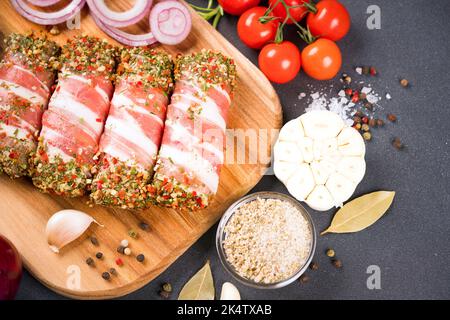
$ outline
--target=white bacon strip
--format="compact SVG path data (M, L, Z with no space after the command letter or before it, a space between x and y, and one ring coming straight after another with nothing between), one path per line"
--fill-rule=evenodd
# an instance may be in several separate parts
M20 97L28 101L33 104L42 105L46 104L47 98L41 96L35 92L32 91L27 88L24 87L8 81L0 79L0 92L5 93L11 92Z
M168 145L162 145L160 151L159 156L163 158L169 159L175 165L186 168L191 172L194 172L199 179L206 185L211 192L216 193L218 185L219 177L212 165L200 155L194 151L190 152L184 152L174 148Z

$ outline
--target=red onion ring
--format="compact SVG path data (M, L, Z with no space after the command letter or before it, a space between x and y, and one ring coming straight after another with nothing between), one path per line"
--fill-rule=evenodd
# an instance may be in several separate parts
M93 19L99 28L111 37L121 43L130 46L145 46L153 44L157 42L151 31L146 34L136 35L128 33L113 27L109 26L104 23L93 14Z
M28 2L36 6L42 7L46 7L51 6L61 1L62 0L28 0Z
M167 0L156 4L151 11L149 19L152 32L157 41L164 44L173 45L179 44L187 37L190 32L192 25L191 15L186 6L175 0Z
M74 0L68 5L64 8L58 11L48 13L39 11L32 8L22 0L10 0L13 6L17 12L27 19L35 23L42 25L55 25L66 21L73 18L77 14L81 11L86 1L87 0Z
M153 0L137 0L133 8L127 11L123 12L117 12L110 9L108 7L103 0L87 0L88 5L93 14L94 15L105 24L109 26L118 28L122 27L126 27L135 24L145 17L148 13L152 5Z

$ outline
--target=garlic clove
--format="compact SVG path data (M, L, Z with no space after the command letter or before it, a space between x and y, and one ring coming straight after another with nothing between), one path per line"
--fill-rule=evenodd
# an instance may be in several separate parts
M56 253L59 253L60 249L81 236L89 227L93 222L103 227L103 225L99 224L97 221L87 214L81 211L68 209L69 210L62 210L56 213L48 220L46 228L46 237L51 250Z
M221 295L220 300L241 300L240 294L238 290L233 284L229 282L225 282L222 287Z

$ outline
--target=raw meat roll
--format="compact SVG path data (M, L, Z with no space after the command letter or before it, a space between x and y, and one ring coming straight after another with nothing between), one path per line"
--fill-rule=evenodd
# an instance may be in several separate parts
M54 82L58 60L59 48L54 42L33 34L29 35L11 34L6 40L6 47L4 57L0 64L0 172L4 172L14 178L29 174L29 163L30 157L36 150L42 115L47 106L50 95L51 88Z
M95 204L111 205L132 209L146 207L148 200L147 186L152 174L163 131L169 95L173 88L173 81L172 77L173 63L170 56L164 52L146 48L123 49L121 56L121 63L118 69L115 92L112 101L104 132L100 141L99 158L96 175L92 185L91 198Z
M206 207L217 191L219 180L220 171L224 158L224 136L226 128L226 121L236 77L236 69L233 60L224 56L220 53L205 50L199 53L178 57L175 68L175 89L168 109L164 133L152 184L149 188L149 192L157 204L177 208L182 208L194 210Z
M105 41L92 37L80 36L70 41L63 47L62 58L62 67L58 80L58 84L42 119L43 126L39 139L38 149L34 158L34 168L33 183L43 191L72 197L83 195L92 181L91 169L95 165L94 156L98 150L98 145L108 111L111 97L113 92L112 77L115 65L115 49Z

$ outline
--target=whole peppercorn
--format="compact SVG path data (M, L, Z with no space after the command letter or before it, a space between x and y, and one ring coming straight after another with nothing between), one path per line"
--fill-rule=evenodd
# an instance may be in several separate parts
M365 124L367 124L369 120L370 119L366 116L365 115L362 119L362 122Z
M90 257L86 259L86 264L92 267L93 267L95 263L94 264L94 260Z
M137 261L141 262L141 263L145 260L145 256L142 254L140 254L136 256Z
M332 262L333 266L339 269L342 268L343 265L341 260L337 259L333 259Z
M99 244L98 239L96 237L92 236L90 238L91 243L95 246L98 246Z
M395 122L397 121L397 117L393 114L389 114L388 113L387 118L390 122Z
M110 268L109 270L110 274L114 275L115 277L117 274L117 270L114 268Z
M129 243L128 240L125 239L121 241L120 245L125 248L128 247Z
M377 126L380 127L384 126L384 121L381 119L377 119Z
M103 253L99 252L96 253L96 258L100 260L101 259L103 258Z
M131 249L129 248L125 248L124 250L124 254L128 256L131 255Z
M370 67L366 66L362 67L362 72L364 75L368 75L370 72Z
M363 139L367 141L370 141L372 137L371 133L369 132L364 132L363 135Z
M370 119L368 124L369 124L370 127L375 127L377 126L377 122L376 119L372 119L374 118Z
M362 120L361 117L357 116L356 115L353 119L354 123L361 123Z
M406 79L401 79L400 82L401 86L406 88L407 86L408 88L409 83L410 82Z
M373 104L367 101L367 102L364 103L364 107L369 111L373 111Z
M363 124L361 128L364 132L368 132L370 129L369 125L367 124Z
M120 245L117 249L117 252L123 254L124 254L125 247L121 246Z
M315 271L319 269L319 265L315 262L314 261L310 263L309 267L310 269Z
M103 279L108 281L109 279L110 281L111 276L110 278L110 273L108 272L104 272L103 271L102 276Z
M359 110L355 112L354 116L356 117L356 116L361 118L362 116L363 118L364 114L362 111Z
M167 292L170 293L172 292L172 287L170 283L164 283L162 286L162 290Z
M335 256L335 251L332 249L327 249L326 254L327 256L331 258Z
M310 278L309 276L303 274L303 275L300 276L299 280L301 284L305 284L305 283L309 282Z
M351 83L352 79L351 77L347 75L347 77L346 75L343 79L344 83L349 84Z
M397 137L392 140L392 144L396 149L401 150L405 147L404 146L400 139Z
M353 128L359 131L361 128L361 123L355 123L357 124L353 125Z
M115 260L116 265L121 266L123 266L123 262L122 259L118 258Z
M147 223L143 222L140 222L138 226L139 226L140 229L145 231L149 231L150 227Z

